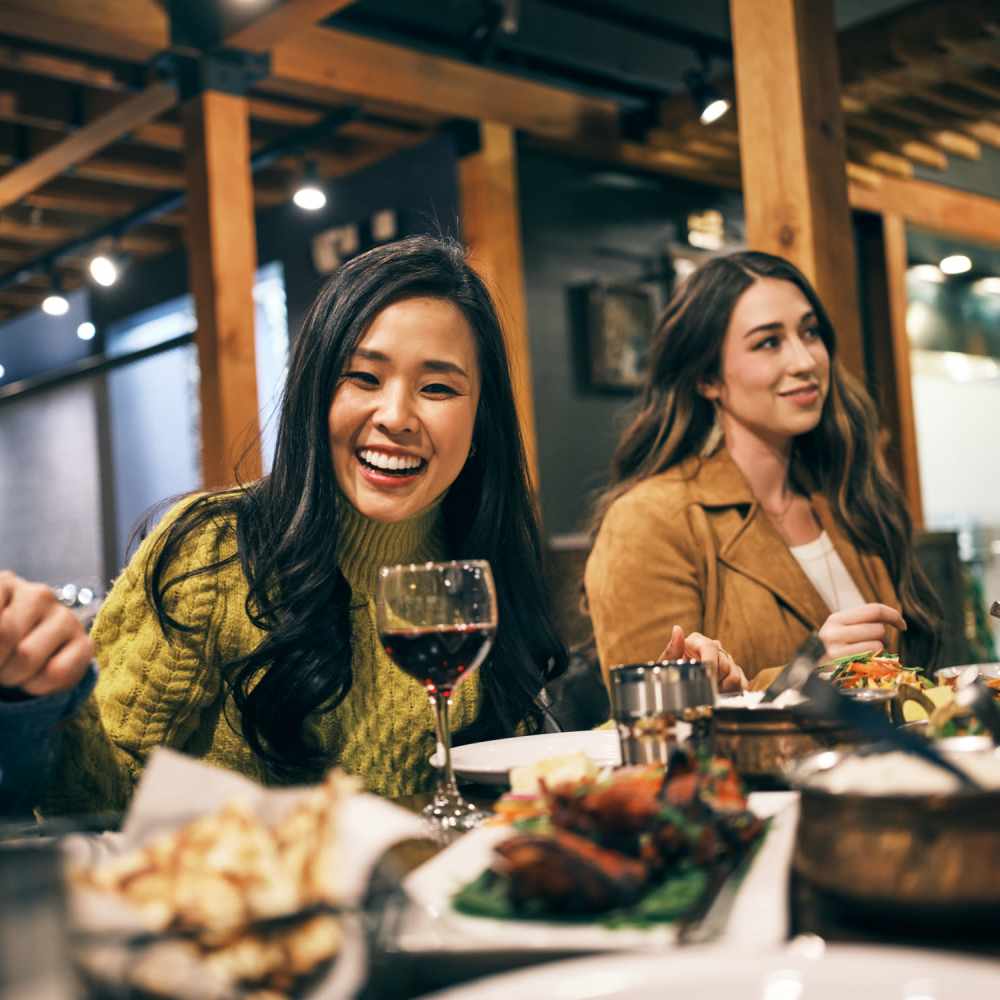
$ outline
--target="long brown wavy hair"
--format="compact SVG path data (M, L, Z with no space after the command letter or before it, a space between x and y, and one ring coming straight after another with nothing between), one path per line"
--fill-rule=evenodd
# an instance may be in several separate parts
M743 252L711 259L691 275L670 300L655 331L648 374L634 413L614 453L610 483L597 499L592 527L595 534L611 503L639 483L711 448L710 437L718 433L713 404L698 391L698 386L721 376L721 350L733 309L741 295L760 277L790 281L803 293L815 313L821 337L830 355L830 387L818 426L795 439L790 475L796 488L824 493L839 525L858 550L881 557L894 583L908 627L903 636L903 653L909 663L934 665L939 649L940 602L914 557L912 524L901 493L879 447L877 409L865 388L836 358L836 334L823 305L806 277L790 261L762 252Z

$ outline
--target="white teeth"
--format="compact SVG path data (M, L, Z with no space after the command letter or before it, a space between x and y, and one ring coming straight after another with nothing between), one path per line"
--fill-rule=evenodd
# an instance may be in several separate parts
M394 455L390 456L371 449L360 450L360 457L367 463L375 467L389 471L394 471L414 469L419 468L423 461L419 457L401 456Z

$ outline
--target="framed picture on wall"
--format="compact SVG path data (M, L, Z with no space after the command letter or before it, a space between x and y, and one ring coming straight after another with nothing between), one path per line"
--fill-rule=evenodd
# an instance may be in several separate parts
M641 385L646 373L649 350L657 308L657 296L650 286L640 283L624 283L608 284L596 282L578 288L586 307L580 311L585 331L581 331L585 358L582 372L587 387L598 390L626 392L636 391Z

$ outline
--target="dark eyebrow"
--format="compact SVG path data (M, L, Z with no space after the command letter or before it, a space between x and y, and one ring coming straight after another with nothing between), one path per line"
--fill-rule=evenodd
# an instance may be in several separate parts
M779 322L770 322L772 323L762 324L750 329L745 335L745 337L749 337L755 334L766 332L780 332L785 326Z
M750 329L745 335L745 337L764 332L779 332L784 328L784 324L777 322L762 324ZM816 319L815 311L810 309L801 316L799 322L800 327L805 323Z
M421 366L426 371L455 374L467 379L469 378L468 374L460 365L446 360L428 359L423 362ZM354 356L366 360L385 363L390 361L389 357L382 352L364 348L356 348Z

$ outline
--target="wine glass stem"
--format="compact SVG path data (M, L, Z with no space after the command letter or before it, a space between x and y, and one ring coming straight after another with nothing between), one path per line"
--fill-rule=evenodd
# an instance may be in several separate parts
M444 772L438 787L438 795L443 794L452 798L458 795L451 759L451 745L449 711L450 699L438 693L429 695L434 708L438 742L442 750L444 761Z

